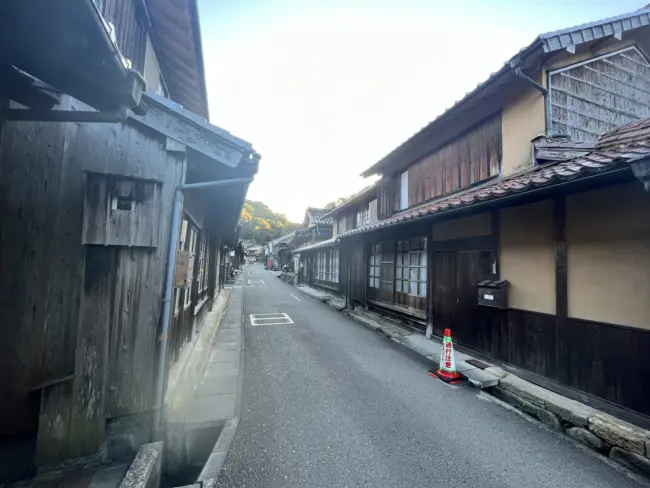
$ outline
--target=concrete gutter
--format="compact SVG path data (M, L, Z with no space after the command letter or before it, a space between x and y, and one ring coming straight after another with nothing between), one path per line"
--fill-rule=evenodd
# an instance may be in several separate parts
M166 472L172 476L177 475L189 468L198 468L202 469L196 482L207 481L218 476L235 433L240 417L244 358L243 293L240 275L230 293L224 312L219 318L220 322L216 335L201 351L202 358L197 360L202 366L198 373L193 381L195 386L185 397L180 408L176 408L167 420L166 429L168 442L166 452Z

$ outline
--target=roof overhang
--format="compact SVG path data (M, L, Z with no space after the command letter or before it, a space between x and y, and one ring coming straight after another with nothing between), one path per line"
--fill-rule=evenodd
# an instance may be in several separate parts
M147 0L147 5L152 24L152 36L156 47L156 51L162 66L165 79L171 97L188 109L204 117L208 118L208 108L201 38L197 4L196 0Z
M81 101L102 112L117 112L129 108L137 110L145 85L144 80L138 72L127 67L121 54L111 38L107 25L100 14L93 0L67 0L63 2L35 0L9 0L0 3L0 70L5 74L15 67L42 82Z
M323 218L330 218L334 219L342 211L356 205L360 203L368 203L376 198L377 185L373 184L363 189L356 194L347 199L345 202L331 210L331 211L323 216Z
M187 160L186 183L235 179L252 179L257 172L261 156L255 151L250 143L231 134L227 131L211 124L204 118L196 115L170 100L152 93L147 93L142 97L148 111L144 115L130 114L129 122L140 124L166 136L166 151L185 154ZM197 190L191 194L201 201L204 207L211 209L206 216L208 222L228 242L235 243L237 226L250 182L238 184Z
M529 45L522 49L487 79L432 121L376 163L360 174L364 177L380 174L394 173L404 169L418 160L443 146L484 118L500 110L507 97L509 90L503 90L504 86L514 81L521 83L514 75L515 69L534 70L541 66L539 61L564 50L574 54L577 46L593 46L609 38L621 39L631 31L650 25L650 8L645 8L614 17L600 20L540 35ZM477 111L479 104L482 108Z

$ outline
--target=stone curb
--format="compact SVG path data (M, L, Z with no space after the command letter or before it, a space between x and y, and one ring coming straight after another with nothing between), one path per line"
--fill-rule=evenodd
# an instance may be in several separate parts
M648 448L650 441L650 432L580 403L508 374L500 382L492 391L496 397L529 415L536 418L554 430L564 433L570 438L593 450L639 475L650 478L650 452Z

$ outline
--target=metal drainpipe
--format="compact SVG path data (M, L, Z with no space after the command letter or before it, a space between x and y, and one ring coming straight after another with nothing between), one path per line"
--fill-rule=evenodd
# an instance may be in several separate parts
M238 178L234 179L185 184L180 185L175 189L173 201L171 225L168 247L168 258L164 286L162 320L158 342L158 359L155 382L154 398L153 435L153 440L159 440L161 415L164 404L164 384L166 369L167 336L171 319L171 306L173 298L173 290L175 263L178 237L180 230L183 196L183 191L205 188L249 183L253 181L252 178Z
M546 135L550 135L551 128L552 124L551 117L551 111L550 94L547 88L538 83L534 80L526 75L522 72L521 68L517 67L514 70L515 75L528 83L543 94L544 99L545 111L545 131Z

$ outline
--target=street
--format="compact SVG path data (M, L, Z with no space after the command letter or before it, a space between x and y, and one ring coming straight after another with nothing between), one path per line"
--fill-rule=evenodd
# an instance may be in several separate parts
M219 479L219 487L415 487L628 487L639 486L635 480L564 437L547 430L468 385L449 386L428 376L426 367L382 337L276 278L259 264L245 266L240 281L244 289L245 363L241 421ZM256 317L250 320L251 314L274 314Z

